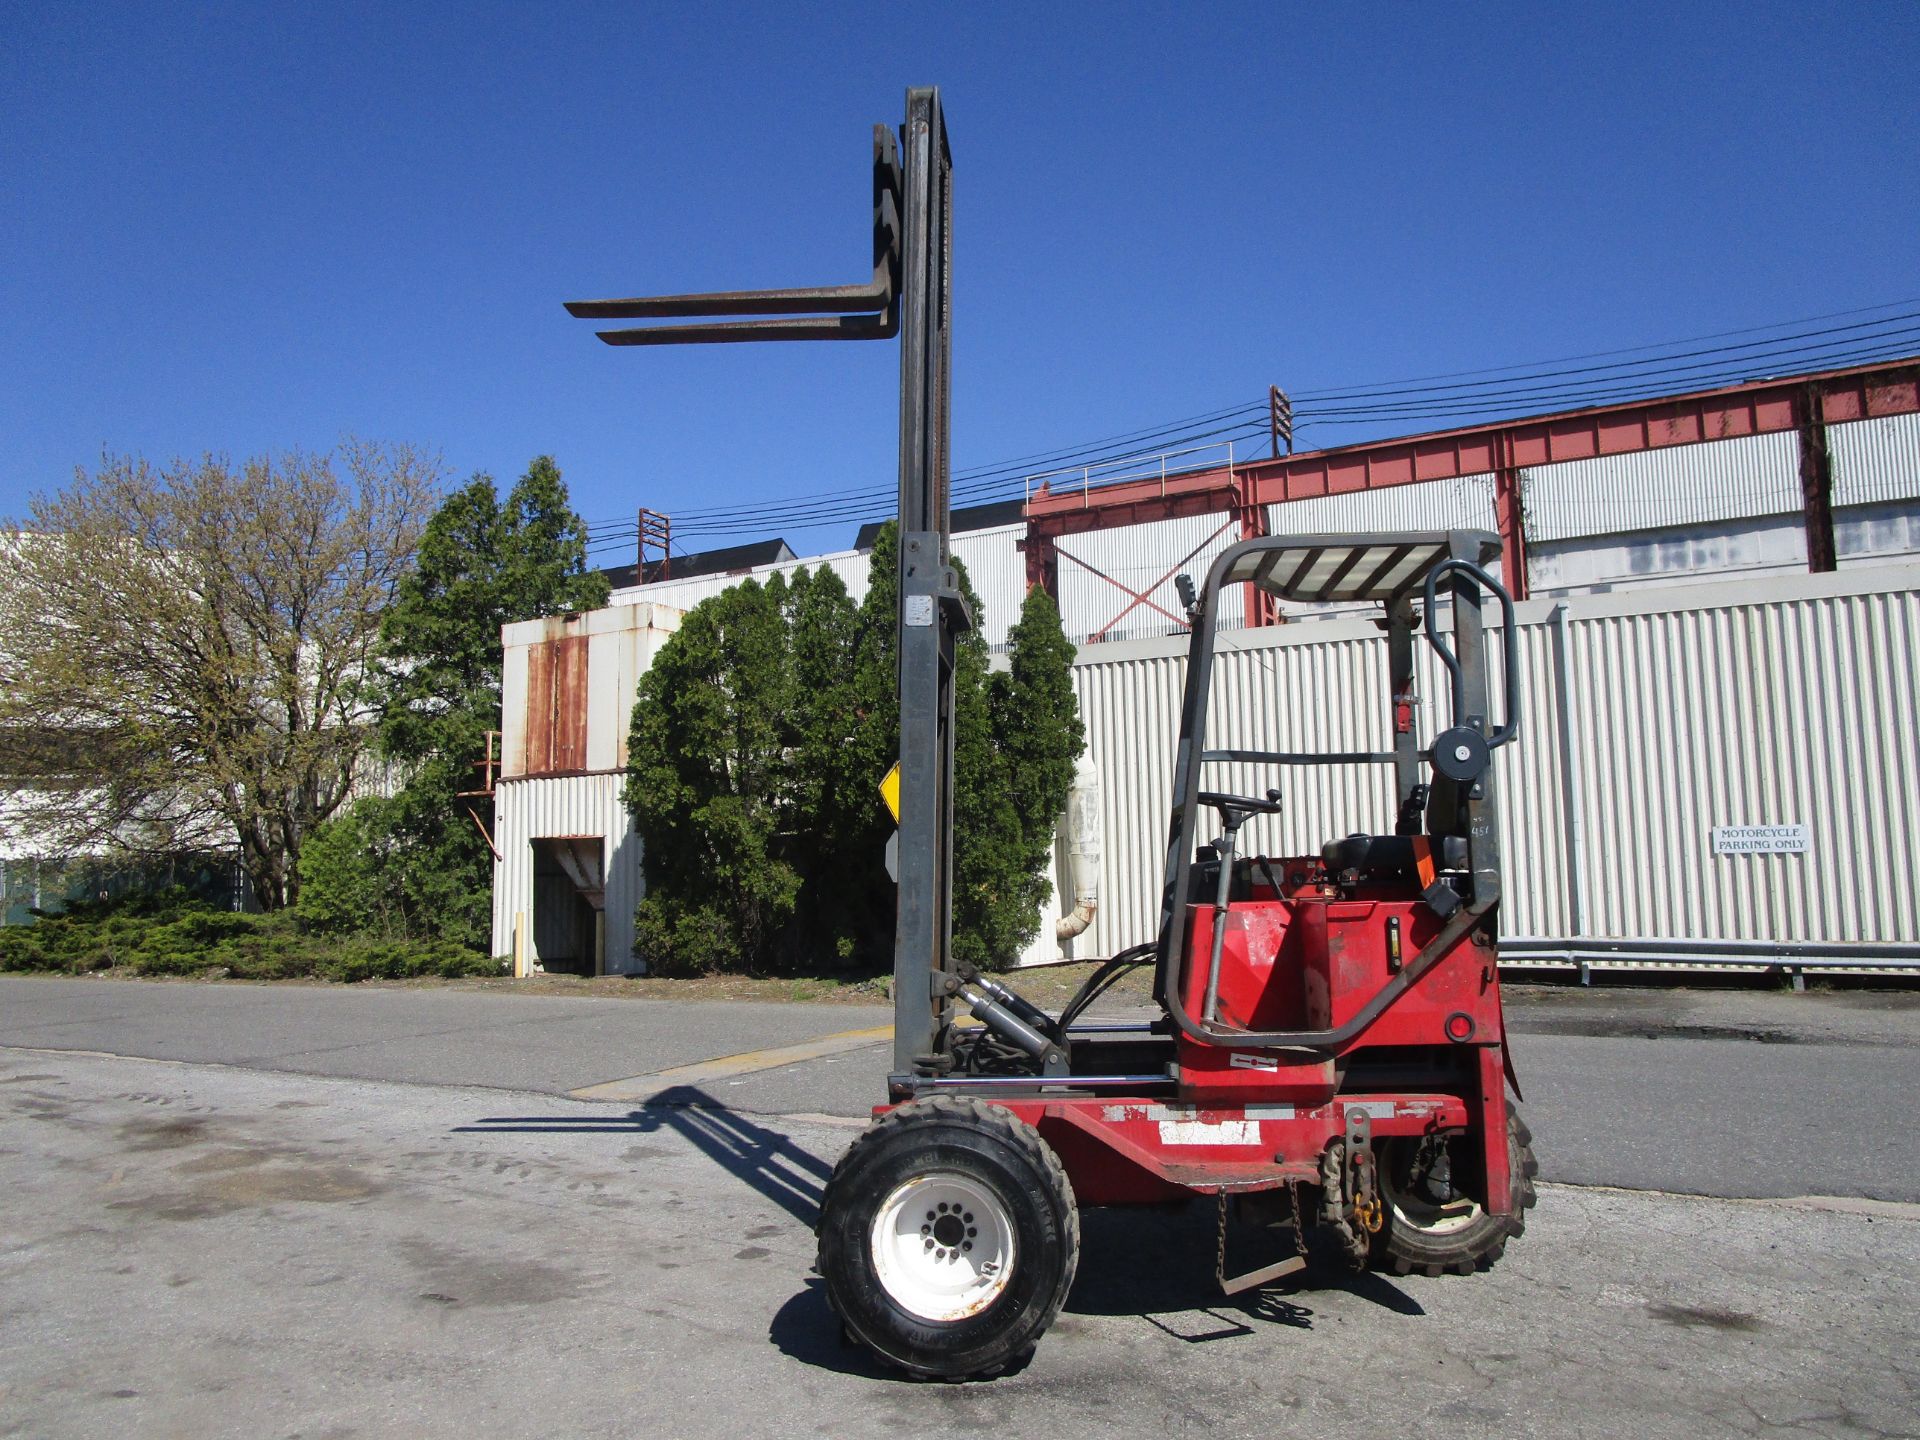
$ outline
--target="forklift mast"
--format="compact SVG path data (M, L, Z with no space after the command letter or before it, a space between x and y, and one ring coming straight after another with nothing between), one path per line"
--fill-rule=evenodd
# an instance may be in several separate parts
M952 933L954 664L958 637L974 625L950 562L950 353L952 163L939 91L932 87L907 90L905 122L898 133L873 127L873 279L865 285L724 292L568 302L575 318L759 317L600 331L609 345L709 344L747 341L885 339L900 335L898 703L900 723L900 837L893 987L895 1012L892 1088L910 1087L913 1075L937 1070L936 1041L950 1014L946 973Z

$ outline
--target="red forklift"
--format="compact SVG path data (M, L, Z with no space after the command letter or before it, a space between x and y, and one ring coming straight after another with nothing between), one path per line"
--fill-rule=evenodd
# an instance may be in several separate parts
M1236 544L1215 561L1201 586L1178 579L1192 630L1157 937L1105 960L1057 1016L951 957L953 663L956 638L973 624L949 559L947 403L951 165L938 91L911 89L900 133L874 128L874 278L869 285L578 302L567 308L590 318L765 317L602 331L608 343L648 345L762 339L902 338L899 669L901 772L894 1046L887 1101L836 1167L821 1202L818 1267L845 1334L911 1374L952 1379L993 1375L1027 1356L1061 1309L1078 1267L1080 1207L1213 1202L1219 1229L1215 1277L1232 1294L1302 1270L1310 1230L1328 1231L1349 1264L1405 1274L1468 1274L1497 1260L1535 1198L1530 1137L1511 1102L1496 953L1501 874L1493 758L1519 734L1520 695L1512 600L1487 569L1498 539L1478 531L1265 537ZM1206 746L1221 605L1250 587L1287 602L1373 608L1384 631L1391 750L1325 753ZM1249 840L1286 802L1278 784L1255 796L1208 787L1213 777L1326 765L1392 767L1393 832L1334 835L1314 855L1255 854ZM1291 1238L1286 1258L1233 1277L1224 1263L1230 1213ZM1124 972L1152 964L1157 1014L1141 1020L1089 1020L1087 1011ZM1448 679L1447 728L1422 736L1415 653L1422 634ZM1502 714L1493 723L1484 606L1501 610Z

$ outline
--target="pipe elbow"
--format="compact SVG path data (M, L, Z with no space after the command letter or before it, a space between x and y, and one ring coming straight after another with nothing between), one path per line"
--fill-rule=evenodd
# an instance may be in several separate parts
M1097 899L1090 895L1076 897L1075 909L1056 920L1055 931L1056 940L1064 941L1077 937L1089 928L1097 912Z

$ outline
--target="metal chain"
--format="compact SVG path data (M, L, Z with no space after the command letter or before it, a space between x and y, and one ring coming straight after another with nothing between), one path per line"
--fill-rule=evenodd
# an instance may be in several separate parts
M1370 1247L1368 1235L1352 1222L1346 1195L1348 1180L1344 1141L1337 1139L1329 1143L1321 1158L1322 1202L1322 1219L1336 1234L1351 1266L1356 1270L1365 1269Z
M1215 1274L1216 1282L1224 1289L1226 1284L1225 1269L1226 1247L1227 1211L1228 1201L1226 1188L1222 1186L1217 1192L1217 1236Z

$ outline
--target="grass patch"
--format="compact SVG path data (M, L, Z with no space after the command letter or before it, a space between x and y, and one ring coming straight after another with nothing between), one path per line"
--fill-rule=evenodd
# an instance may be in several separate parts
M303 931L292 914L253 915L222 910L179 890L114 901L76 903L64 914L40 916L34 925L0 928L0 971L86 974L107 971L146 976L222 976L253 980L309 978L345 982L426 977L498 976L504 963L447 941L399 940L375 936L323 937Z

